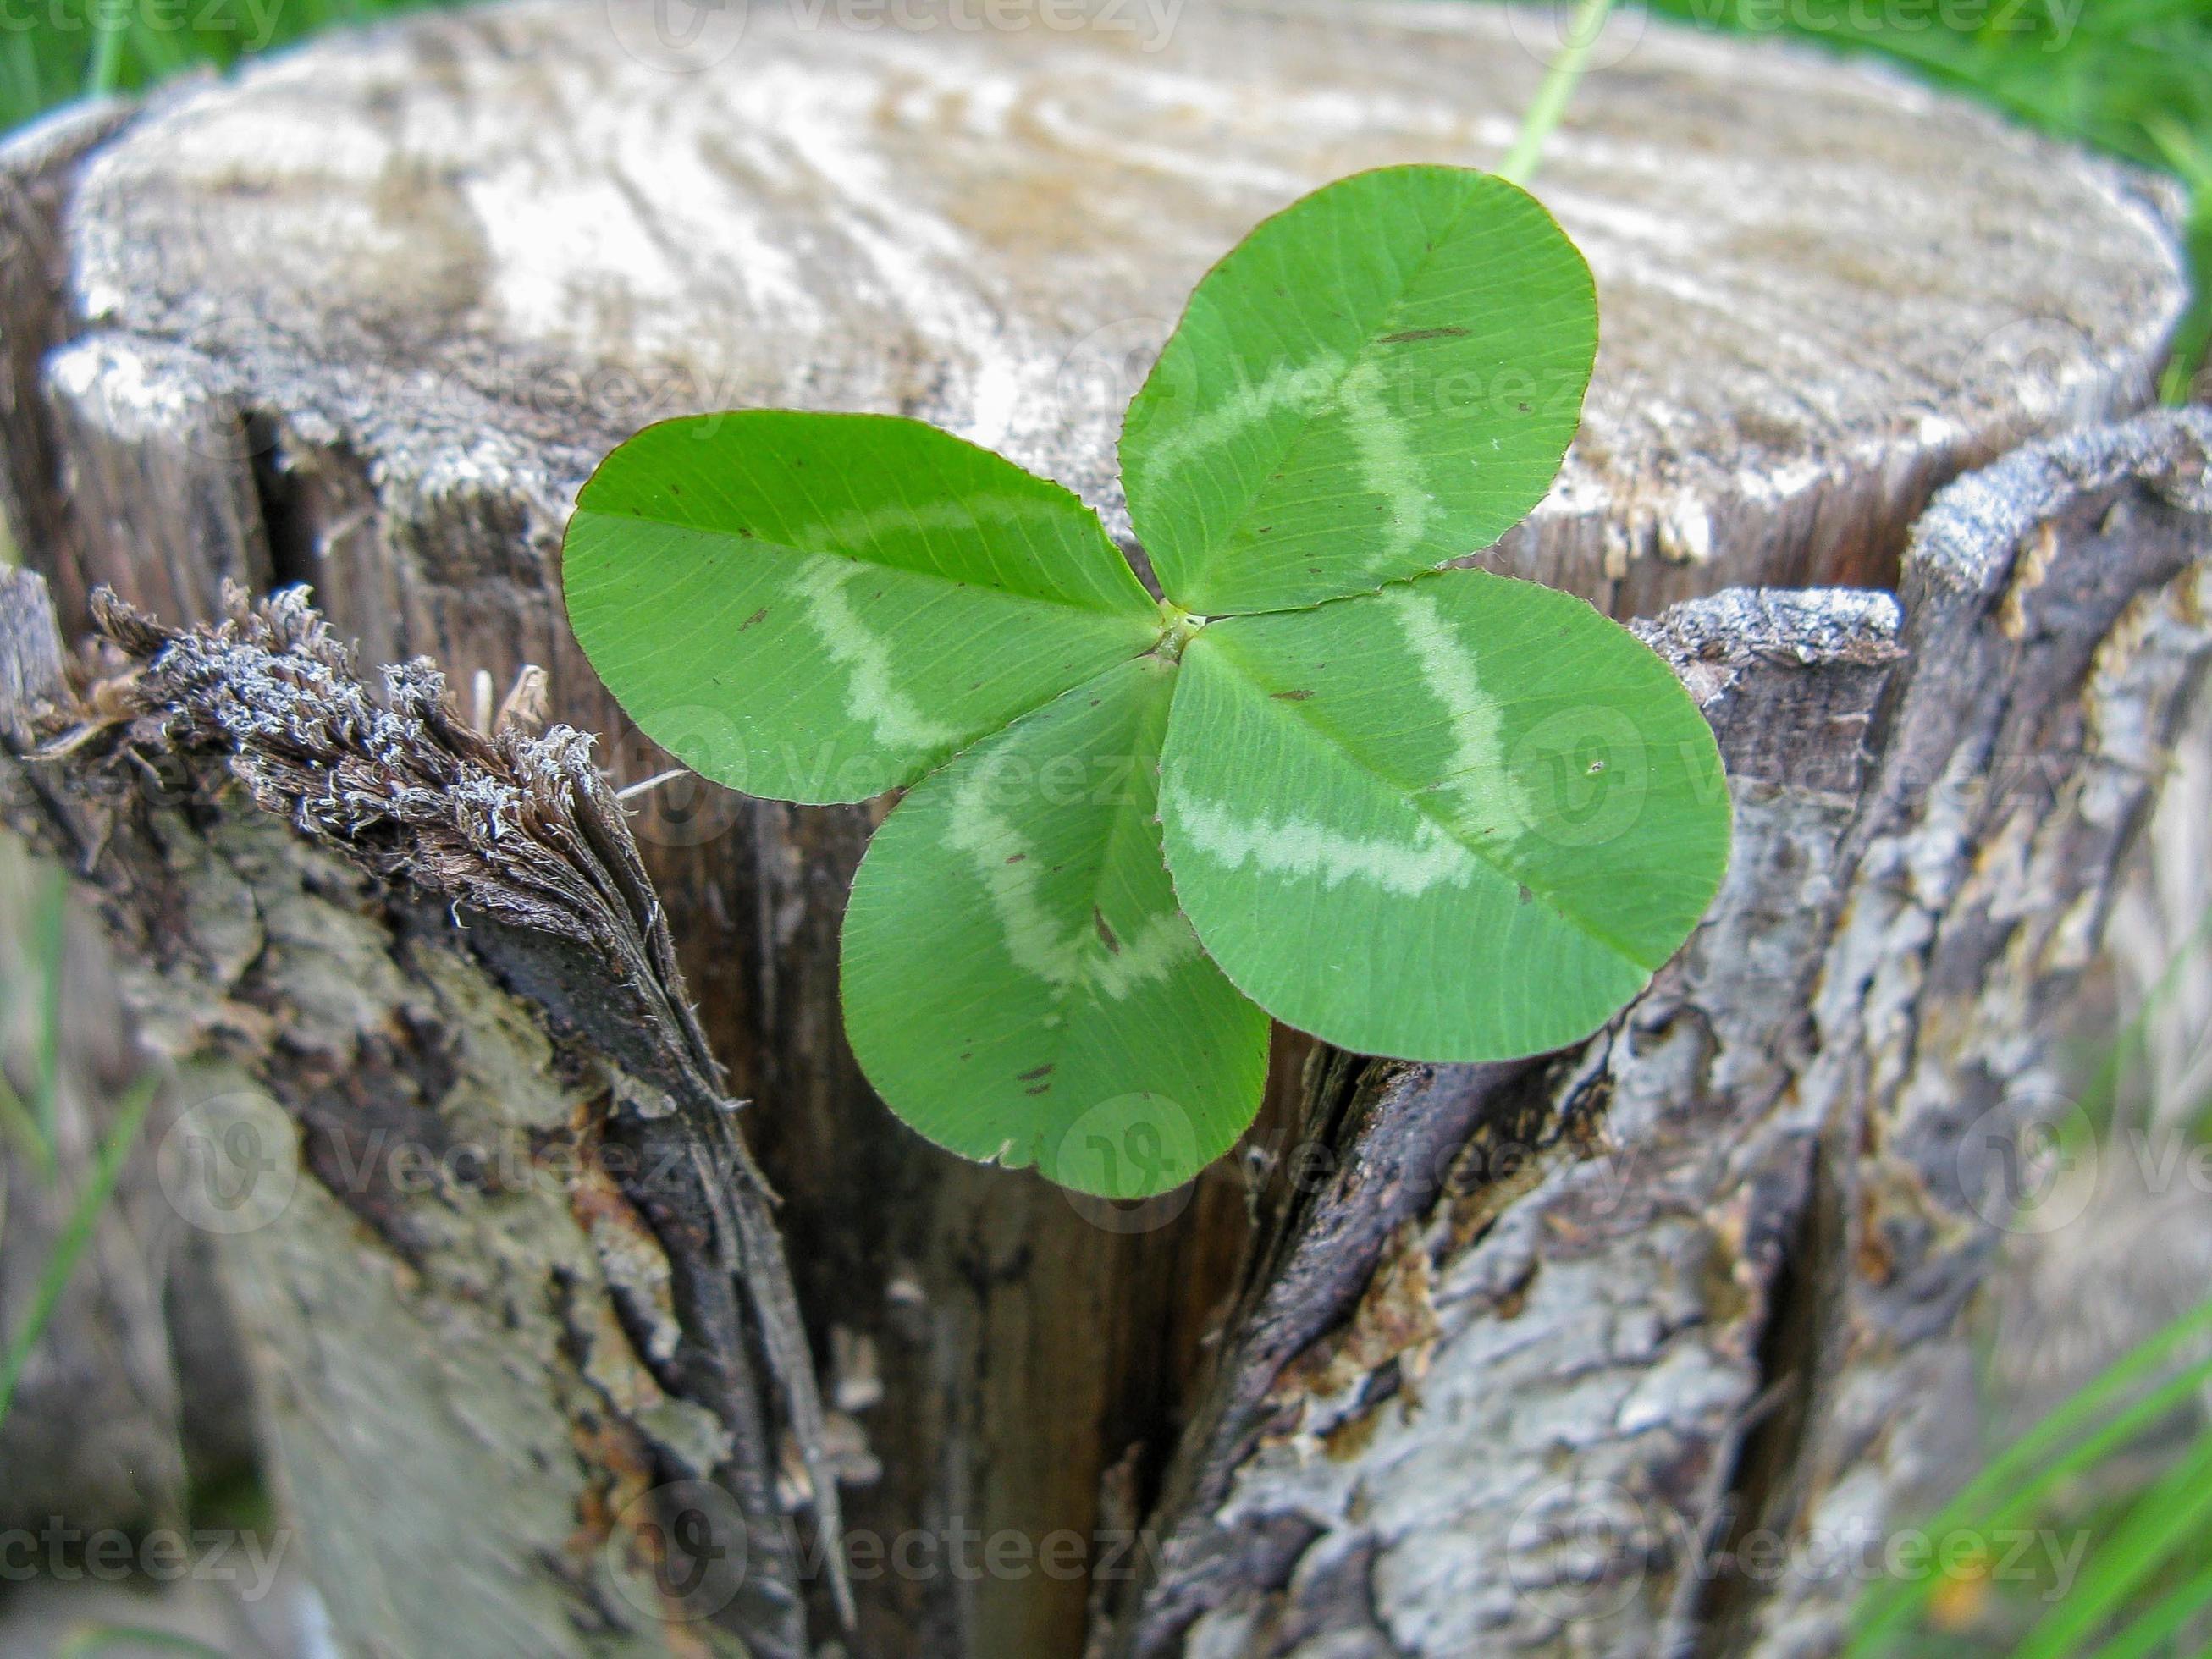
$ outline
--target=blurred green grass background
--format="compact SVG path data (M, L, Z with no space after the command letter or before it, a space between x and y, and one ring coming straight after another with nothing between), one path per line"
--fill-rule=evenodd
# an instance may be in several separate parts
M2025 123L2179 178L2196 204L2187 238L2198 282L2198 302L2179 341L2165 393L2179 402L2203 368L2212 322L2212 0L1649 0L1654 9L1698 27L1762 37L1790 36L1841 52L1875 55L1992 104ZM0 0L0 126L11 128L81 95L134 90L194 68L220 69L318 32L452 0ZM1580 94L1603 96L1601 73Z
M1931 81L1987 101L2027 125L2174 176L2188 189L2193 206L2185 237L2197 285L2197 302L2179 337L2164 391L2169 401L2187 401L2192 378L2202 376L2212 325L2212 0L1651 0L1654 10L1700 25L1749 34L1808 38L1835 51L1887 58ZM2212 392L2197 378L2198 397Z

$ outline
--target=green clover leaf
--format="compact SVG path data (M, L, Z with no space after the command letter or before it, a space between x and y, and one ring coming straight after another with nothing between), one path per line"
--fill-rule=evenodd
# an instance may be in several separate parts
M708 777L753 795L814 804L865 799L910 781L1080 680L1149 648L1159 634L1160 613L1091 512L1067 491L926 423L893 417L758 410L673 419L645 428L612 453L582 489L564 541L564 586L572 626L588 658L638 725Z
M1055 1181L1109 1198L1135 1198L1182 1183L1235 1143L1256 1109L1267 1061L1267 1019L1209 961L1177 903L1162 860L1157 799L1158 759L1177 667L1151 654L1115 666L971 749L908 793L874 838L856 878L844 925L842 972L849 1039L869 1079L924 1136L969 1158L1037 1166ZM1092 1139L1101 1104L1134 1097L1150 1139L1113 1124L1103 1162Z
M1542 207L1515 185L1481 172L1428 165L1358 173L1322 189L1262 223L1206 276L1127 416L1120 450L1133 523L1170 598L1206 616L1293 608L1373 588L1490 545L1547 494L1576 430L1597 345L1595 287L1583 257Z

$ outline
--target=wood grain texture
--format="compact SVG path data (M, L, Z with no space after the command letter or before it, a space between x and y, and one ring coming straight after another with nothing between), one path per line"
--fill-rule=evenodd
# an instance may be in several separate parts
M520 6L323 47L154 109L87 171L70 233L76 305L94 326L184 343L214 357L234 394L317 450L343 444L416 495L409 516L506 509L544 541L596 455L653 414L760 404L903 412L937 422L1068 484L1124 527L1112 447L1121 405L1198 275L1258 218L1329 178L1387 161L1494 161L1534 82L1555 25L1538 15L1458 6L1184 7L1071 33L1015 5L1004 27L960 27L961 10L917 7L915 27L856 29L787 0L735 9L743 34L704 42L693 75L654 67L649 6ZM2172 241L2144 188L1963 106L1856 68L1627 19L1597 49L1597 72L1547 158L1540 193L1590 258L1604 307L1602 358L1576 455L1544 512L1499 557L1638 614L1734 582L1836 580L1893 571L1898 528L1939 480L2033 434L2139 404L2184 295ZM435 595L402 596L394 641L440 639ZM555 642L534 628L514 644L546 659Z
M1111 442L1120 412L1195 278L1251 222L1325 179L1379 162L1500 156L1556 34L1534 14L1438 5L1121 7L1071 33L1042 11L907 11L908 24L758 0L669 71L646 3L569 1L417 21L159 98L118 133L15 152L18 177L45 180L52 258L0 260L24 395L0 410L9 517L75 627L101 580L176 623L214 616L222 577L313 583L319 605L372 663L430 655L461 685L543 664L556 715L604 738L599 758L624 781L663 766L596 686L561 619L556 547L574 490L606 447L653 416L753 403L905 412L939 422L1074 487L1126 535ZM2025 439L2141 404L2184 294L2172 237L2149 186L1943 98L1838 63L1626 20L1609 37L1539 185L1597 271L1604 333L1585 430L1551 500L1489 562L1572 588L1626 617L1740 585L1888 582L1913 517L1940 483ZM1285 1040L1273 1107L1248 1148L1171 1211L1103 1226L1041 1182L953 1164L902 1133L867 1092L838 1036L836 923L872 811L808 811L680 785L642 799L635 826L711 1040L775 1185L818 1358L847 1360L873 1474L846 1494L857 1534L1074 1533L1134 1522L1200 1466L1212 1467L1279 1364L1350 1313L1413 1205L1392 1170L1433 1166L1485 1121L1497 1078L1407 1079ZM1059 1654L1080 1645L1091 1588L1079 1579L883 1574L864 1588L859 1652ZM1234 1394L1196 1393L1203 1339L1227 1297L1260 1309ZM1296 1148L1341 1135L1376 1149L1327 1206L1285 1185ZM1790 611L1769 633L1820 661L1843 623ZM1165 1581L1139 1615L1164 1630L1212 1605ZM1840 738L1795 757L1846 788L1861 764ZM1272 1303L1237 1260L1249 1248L1303 1277ZM1726 663L1726 629L1760 626L1759 606L1703 613ZM1164 1465L1185 1419L1200 1425L1173 1475Z

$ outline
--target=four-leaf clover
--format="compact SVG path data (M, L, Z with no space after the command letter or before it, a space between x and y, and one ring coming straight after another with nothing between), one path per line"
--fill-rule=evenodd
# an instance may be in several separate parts
M842 974L848 1038L870 1080L908 1124L956 1153L1024 1166L1103 1197L1137 1198L1177 1186L1233 1144L1258 1109L1272 1016L1351 1050L1441 1062L1534 1054L1582 1038L1632 997L1685 939L1716 890L1728 856L1729 800L1711 730L1663 662L1580 599L1446 562L1493 543L1546 495L1575 430L1595 349L1596 302L1587 265L1547 213L1516 187L1477 171L1420 165L1341 179L1264 222L1205 277L1126 419L1120 452L1132 523L1166 599L1154 601L1091 510L1067 491L927 424L894 417L758 410L668 421L623 443L586 484L566 538L564 580L574 630L605 681L645 731L706 775L750 794L820 804L908 789L870 845L845 915Z

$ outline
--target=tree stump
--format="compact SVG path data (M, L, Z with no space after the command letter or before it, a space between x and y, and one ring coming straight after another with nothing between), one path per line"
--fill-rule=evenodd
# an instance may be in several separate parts
M839 1036L836 927L874 809L802 810L677 785L621 811L573 738L489 710L526 665L617 783L665 766L597 686L562 620L556 540L574 489L606 447L656 416L759 404L897 412L933 420L1076 489L1128 540L1112 448L1120 411L1199 274L1257 219L1329 178L1389 161L1494 162L1510 142L1558 27L1537 14L1437 4L1044 8L724 9L672 41L644 3L526 4L414 21L19 139L0 287L8 520L52 598L19 580L3 635L12 750L5 801L102 896L141 1020L190 1079L203 1129L246 1127L283 1201L223 1241L273 1462L342 1644L360 1652L657 1651L710 1620L766 1655L1463 1655L1483 1651L1817 1653L1833 1644L1855 1579L1741 1570L1734 1544L1907 1517L1966 1386L1962 1329L1997 1214L1970 1152L2036 1077L2038 1024L2095 946L2110 882L2204 651L2205 422L2139 411L2185 295L2165 199L2148 183L1863 69L1623 19L1607 36L1538 185L1596 270L1604 337L1582 435L1550 500L1481 562L1573 590L1644 628L1713 718L1737 801L1735 868L1705 927L1639 1000L1577 1051L1500 1067L1391 1065L1282 1039L1270 1106L1244 1148L1174 1200L1125 1214L927 1148L872 1100ZM356 672L298 601L234 605L222 587L299 584L369 664L429 657L479 713L464 719L410 668L380 725ZM524 1146L522 1175L449 1158L395 1182L388 1150ZM858 1622L823 1565L840 1477ZM104 583L106 658L64 665ZM1619 1541L1590 1574L1559 1543Z

